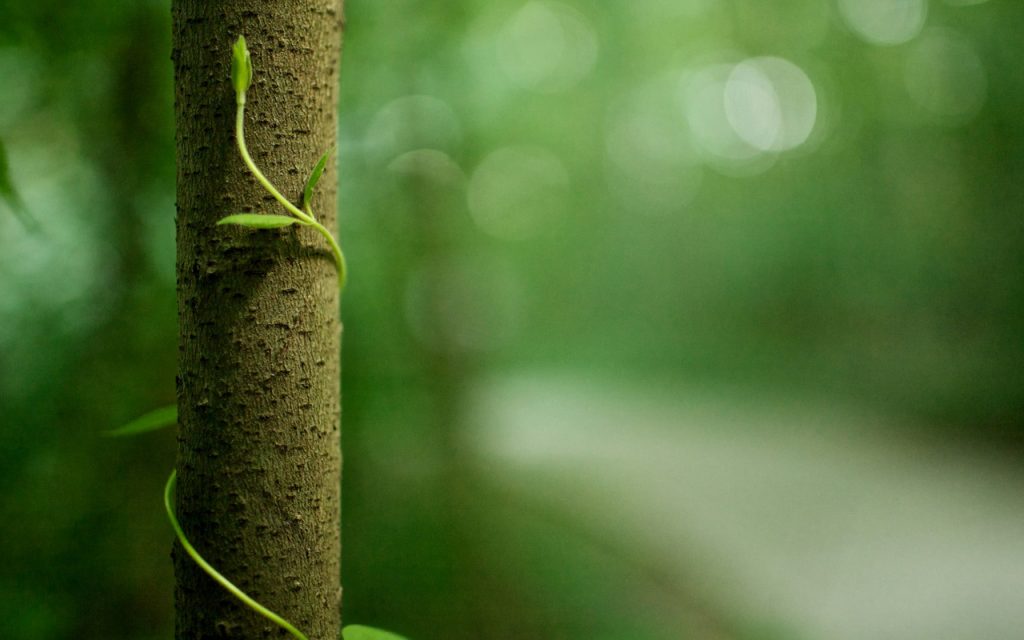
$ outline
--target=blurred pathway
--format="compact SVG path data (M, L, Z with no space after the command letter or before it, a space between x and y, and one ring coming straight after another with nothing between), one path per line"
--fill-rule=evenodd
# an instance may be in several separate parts
M473 443L492 473L509 489L572 515L663 561L665 569L700 587L703 596L731 616L764 622L797 638L812 640L998 640L1024 637L1024 473L1008 464L949 447L924 444L905 435L907 430L872 417L829 409L734 399L681 389L669 392L586 383L565 376L500 379L478 390L471 417Z

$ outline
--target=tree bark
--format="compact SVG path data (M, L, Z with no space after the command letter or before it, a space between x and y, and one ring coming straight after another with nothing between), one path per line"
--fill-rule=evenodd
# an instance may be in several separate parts
M188 538L209 562L244 591L291 622L313 640L336 640L340 629L340 347L339 296L335 263L323 239L308 227L258 231L214 224L225 215L243 212L284 213L244 168L234 141L235 95L230 81L231 45L240 34L246 36L256 74L247 95L246 135L254 160L287 197L298 201L306 178L322 153L334 146L343 0L174 0L172 5L177 167L177 258L179 337L178 399L180 432L178 458L177 513ZM176 578L176 637L181 640L279 637L281 630L243 605L213 581L176 545L173 553ZM317 188L312 207L327 229L335 229L337 173L332 158Z

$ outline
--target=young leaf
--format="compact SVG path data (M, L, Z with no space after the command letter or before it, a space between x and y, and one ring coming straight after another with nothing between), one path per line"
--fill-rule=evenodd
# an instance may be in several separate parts
M16 190L10 177L9 165L5 148L1 139L0 142L0 200L4 201L15 215L29 230L33 230L37 229L37 224L27 213L24 203Z
M311 201L313 190L321 177L329 157L330 150L321 156L311 173L304 188L302 206L305 209Z
M231 76L235 92L240 96L244 95L251 85L253 71L250 53L247 47L244 36L240 36L233 46L233 50Z
M362 625L349 625L344 627L342 634L342 640L406 640L405 638L394 633Z
M300 222L298 219L290 216L281 215L259 214L252 214L244 213L227 216L218 221L216 225L221 225L230 224L259 229L268 229L286 227Z
M139 417L125 425L116 429L105 431L102 435L116 437L134 435L151 431L176 424L178 416L176 404L154 410Z

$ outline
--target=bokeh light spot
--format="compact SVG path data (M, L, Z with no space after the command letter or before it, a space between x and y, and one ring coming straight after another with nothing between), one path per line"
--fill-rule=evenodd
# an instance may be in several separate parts
M927 0L838 0L839 11L849 28L869 43L880 45L895 45L909 41L919 34L923 27L927 12Z
M469 210L473 219L482 230L498 238L512 240L527 238L565 211L569 177L561 160L547 150L538 147L516 146L503 148L493 152L482 161L471 176L467 194Z
M970 41L956 32L946 29L933 29L926 32L909 53L905 67L905 80L908 92L913 100L926 110L938 116L957 122L969 120L980 110L986 98L987 80L985 68Z
M397 174L416 175L442 185L459 185L464 181L465 177L461 169L447 153L434 149L417 149L403 154L394 159L388 166L389 170Z
M729 122L724 109L726 83L733 66L725 64L713 64L683 77L683 100L686 117L693 137L703 151L717 158L728 160L746 160L758 155L759 151L739 137Z
M453 110L444 100L428 95L408 95L393 100L379 109L370 122L365 137L366 150L373 157L387 161L405 152L422 148L435 148L449 151L461 141L461 123Z
M762 151L785 151L795 148L807 140L813 130L817 115L817 98L813 84L801 69L789 61L775 57L762 57L745 61L733 68L724 87L725 116L735 132L744 142Z
M726 86L735 64L714 63L684 74L680 84L680 101L691 135L701 153L702 161L727 175L742 176L756 175L770 168L775 162L776 154L767 153L746 141L736 132L726 113Z
M665 213L677 211L694 198L702 181L702 169L691 141L686 123L676 107L674 92L676 75L672 74L649 82L634 93L612 118L606 138L606 150L611 191L631 210L640 210L651 213Z
M502 70L512 82L524 88L547 93L563 91L574 86L591 71L596 61L598 48L595 32L586 17L572 7L556 2L532 1L527 3L508 20L498 37L498 60Z

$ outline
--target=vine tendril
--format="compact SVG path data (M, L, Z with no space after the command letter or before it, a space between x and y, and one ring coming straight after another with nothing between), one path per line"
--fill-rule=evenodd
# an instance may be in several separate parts
M311 227L324 237L330 247L337 266L339 287L343 289L347 275L347 264L343 253L337 241L327 228L317 220L309 203L309 198L316 183L322 174L328 155L324 155L313 170L304 190L303 203L304 210L296 206L283 195L269 180L257 166L249 153L244 136L244 116L247 90L251 84L253 73L251 59L244 36L240 36L233 47L232 74L232 81L236 95L235 137L240 156L248 169L264 189L290 214L294 217L299 225ZM251 222L253 216L246 217L235 215L222 219L219 224L226 223L260 228L259 225Z
M276 624L290 633L299 640L309 640L302 632L281 616L262 605L243 591L215 569L201 556L188 540L175 515L174 499L176 480L176 470L172 470L165 487L164 494L164 504L169 521L183 549L196 563L206 573L228 591L252 610Z
M235 137L240 155L245 165L265 190L288 212L290 216L245 213L230 215L220 220L217 224L230 224L258 229L280 228L294 224L311 227L323 236L330 246L338 268L339 289L344 287L347 271L345 258L337 242L329 230L316 219L310 204L313 191L323 172L330 154L324 154L311 172L304 189L301 209L287 199L269 180L255 164L246 145L244 135L244 114L247 90L251 86L253 71L251 59L244 37L240 36L233 47L232 70L232 82L236 95ZM167 516L179 543L188 556L210 577L250 609L287 631L297 640L310 639L283 617L264 606L243 591L206 561L189 541L175 514L175 492L178 471L174 468L167 480L164 491L164 504ZM177 405L161 408L146 414L119 428L104 433L109 436L130 436L177 424ZM360 625L350 625L342 631L354 640L405 640L401 636L377 629Z

